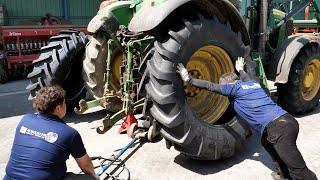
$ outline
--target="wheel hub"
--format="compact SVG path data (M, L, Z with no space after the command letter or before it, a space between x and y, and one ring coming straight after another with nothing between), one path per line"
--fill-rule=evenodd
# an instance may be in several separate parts
M209 45L201 48L192 55L187 66L188 71L193 78L207 80L211 82L219 83L219 78L225 73L234 72L234 67L230 57L226 51L218 46ZM184 86L187 99L189 104L200 118L204 121L209 124L214 124L225 112L229 106L229 102L227 98L221 95L194 87L185 84Z
M312 59L305 68L304 72L304 76L302 86L302 95L304 99L309 101L311 100L317 95L320 88L320 60L318 59Z
M119 91L120 87L120 66L121 68L123 59L123 55L120 51L116 51L115 54L114 58L111 61L111 79L110 84L115 91Z
M304 79L304 85L305 87L310 88L314 79L314 77L312 73L311 72L307 72L309 73L306 73L306 75Z

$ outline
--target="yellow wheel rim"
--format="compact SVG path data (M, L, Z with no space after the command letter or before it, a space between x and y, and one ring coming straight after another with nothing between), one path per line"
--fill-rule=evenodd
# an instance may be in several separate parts
M305 100L309 101L313 99L317 94L319 90L320 86L320 59L312 59L305 68L304 70L304 74L302 84L302 95Z
M116 91L119 91L120 89L120 68L122 65L123 58L123 54L119 51L114 50L115 56L112 58L110 66L111 68L111 79L110 84L112 88Z
M227 52L218 46L209 45L201 48L194 53L190 59L187 65L188 72L195 78L207 80L211 82L219 83L219 78L224 74L230 72L234 72L234 67L231 59ZM229 106L229 102L227 98L221 95L197 88L184 84L185 92L187 96L187 100L189 104L200 118L207 123L214 124L225 112Z

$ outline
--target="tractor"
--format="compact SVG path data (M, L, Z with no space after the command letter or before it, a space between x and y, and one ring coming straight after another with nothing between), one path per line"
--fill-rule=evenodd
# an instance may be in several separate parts
M267 79L274 81L277 87L278 103L289 112L301 114L311 111L319 102L320 92L320 51L318 31L319 13L318 0L170 0L109 0L101 3L99 12L90 22L87 29L92 35L86 35L75 30L66 30L49 40L49 44L41 49L41 56L33 62L34 69L28 76L30 83L27 88L30 92L30 99L34 98L38 90L45 86L58 84L66 90L66 99L70 107L74 107L77 114L86 113L88 109L99 106L109 111L102 122L102 126L97 128L97 133L106 133L117 121L142 113L138 123L146 129L147 138L152 142L158 133L165 139L167 148L173 147L190 158L202 160L215 160L231 157L242 147L244 142L251 132L247 125L237 118L226 97L195 88L183 83L176 71L177 63L183 63L193 77L218 83L220 76L228 72L235 72L234 64L237 57L242 56L246 61L245 69L252 79L259 81L268 93ZM86 92L92 95L93 100L84 101Z

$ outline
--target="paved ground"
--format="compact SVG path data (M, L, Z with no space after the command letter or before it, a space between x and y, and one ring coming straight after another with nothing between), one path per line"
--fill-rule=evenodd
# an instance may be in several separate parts
M260 145L258 135L254 134L245 142L245 147L232 158L226 160L216 161L197 161L188 159L173 149L166 150L164 141L144 144L126 163L131 172L131 179L162 179L220 179L225 180L232 179L248 179L257 180L255 179L267 180L271 179L270 174L273 168L272 161ZM24 113L33 111L31 102L26 101L28 94L24 89L27 83L24 81L19 81L0 85L0 140L1 144L0 153L0 178L4 177L5 167L9 157L13 139L15 128L21 117ZM98 124L100 119L103 118L105 112L101 111L81 116L69 115L66 119L69 125L77 129L82 136L88 152L90 156L99 155L108 157L114 153L113 150L118 149L130 141L125 135L118 135L116 132L118 127L116 126L107 133L102 135L96 134L94 127ZM315 111L308 115L297 118L300 125L300 133L298 139L298 146L302 153L309 167L320 177L320 108L318 107ZM74 160L70 158L67 163L69 171L79 172ZM126 176L124 172L122 177Z

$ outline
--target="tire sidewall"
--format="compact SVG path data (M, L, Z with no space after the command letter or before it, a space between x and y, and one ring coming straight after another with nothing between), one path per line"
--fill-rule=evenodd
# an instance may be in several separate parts
M316 54L312 54L312 55L308 57L306 61L303 62L303 67L301 72L302 72L299 77L300 83L300 89L302 89L302 84L304 80L305 75L304 72L309 63L314 59L320 59L320 55ZM319 103L320 95L320 89L319 89L315 97L311 100L305 100L302 94L301 90L300 91L299 96L301 100L301 102L308 104L308 109L311 109L316 106L315 105ZM291 81L294 81L292 78Z
M319 103L320 95L320 89L316 96L312 100L308 101L304 99L301 92L302 88L302 84L304 79L304 72L306 67L312 59L320 59L319 51L320 53L320 47L317 45L311 45L313 44L305 46L303 49L301 49L298 55L293 62L292 66L291 66L287 84L279 84L278 87L278 102L283 108L292 113L297 114L304 114L313 110L315 106Z
M202 47L208 45L212 45L217 46L223 49L227 52L231 59L233 63L236 58L240 56L245 56L245 50L241 49L241 45L234 42L238 42L237 36L232 36L232 34L228 34L222 33L218 36L212 35L215 33L208 33L208 31L204 31L201 29L209 29L216 30L216 33L223 32L222 30L227 28L222 25L216 26L210 23L211 26L207 27L201 28L197 31L195 31L191 34L189 36L190 39L186 42L197 42L195 43L188 43L182 44L180 50L180 51L176 53L182 55L179 61L186 65L189 61L192 55L198 50ZM183 90L183 84L181 80L178 80L178 82L173 84L177 85L176 89L180 91L180 95L185 97L183 102L181 102L181 108L192 109L186 100L186 95L180 90ZM199 121L202 125L208 128L223 129L223 125L211 125L206 123L193 113L194 116L190 118L190 119ZM226 125L232 126L236 124L238 120L234 115ZM226 43L220 43L224 41ZM187 105L189 107L183 107ZM178 100L181 98L177 98ZM176 78L179 79L179 77ZM227 107L230 108L232 107Z
M161 116L173 116L172 114L178 113L174 120L170 119L169 123L164 120L160 131L164 137L172 141L176 149L184 154L196 159L204 159L211 160L231 157L242 143L248 133L249 127L245 126L235 117L231 117L227 123L220 125L211 125L206 123L199 118L191 107L187 102L186 95L183 87L183 83L179 75L175 73L177 64L181 62L186 65L193 54L202 47L208 45L212 45L217 46L225 50L233 61L240 56L247 57L247 49L242 40L241 35L236 33L231 29L230 24L223 24L215 18L211 19L206 19L200 16L198 20L192 21L184 20L184 26L176 32L169 32L169 37L159 37L155 43L156 52L148 67L150 72L150 80L146 87L149 96L153 98L153 104L151 110L152 117L162 110ZM161 90L162 84L173 87L174 91L170 92L174 98L174 102L170 100L166 101L159 100L157 94L167 96L169 92L158 93L153 90L156 87ZM170 103L175 103L174 110L168 112L167 108ZM157 112L153 111L152 108L157 109ZM162 77L159 73L165 73ZM251 58L246 60L247 63ZM156 119L160 117L153 117Z

